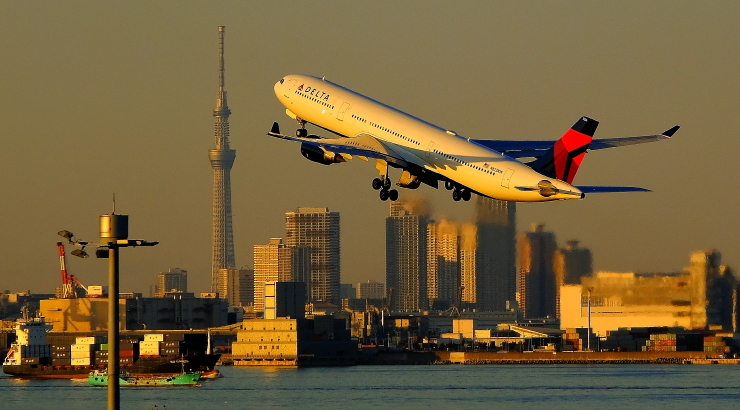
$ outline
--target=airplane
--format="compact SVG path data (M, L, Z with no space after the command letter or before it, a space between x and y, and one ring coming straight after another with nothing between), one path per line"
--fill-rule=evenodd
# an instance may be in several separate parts
M587 193L650 191L643 188L624 186L575 186L571 184L587 151L658 141L672 137L680 126L675 126L660 134L608 139L593 139L599 121L583 116L557 141L531 141L485 140L466 138L449 129L442 128L322 78L304 75L287 75L273 85L278 101L286 108L286 114L297 121L299 126L294 136L281 134L279 125L276 121L267 135L282 139L301 142L300 152L307 159L325 165L345 162L356 157L367 162L373 158L380 177L371 180L373 189L378 190L380 199L396 201L399 195L389 176L389 167L400 169L401 174L396 186L416 190L422 183L437 189L441 183L452 192L453 201L470 201L472 193L505 201L534 202L584 198ZM312 124L336 135L332 139L307 134L306 124ZM520 158L533 158L524 163Z

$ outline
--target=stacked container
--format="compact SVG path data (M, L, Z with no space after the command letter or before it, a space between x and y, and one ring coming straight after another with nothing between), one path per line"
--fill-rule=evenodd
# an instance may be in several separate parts
M660 352L668 352L685 351L685 343L679 343L679 339L685 339L676 334L650 334L650 340L647 341L643 351Z
M139 352L140 356L160 356L160 343L164 341L164 334L146 334L143 341L139 343Z
M94 360L94 354L96 350L96 337L77 337L75 344L71 345L71 364L74 366L90 366Z
M119 363L122 365L126 365L133 364L134 362L135 347L136 341L128 339L124 339L119 341Z
M51 354L53 366L71 366L71 344L66 344L64 345L51 345L52 350Z
M726 343L723 337L715 336L708 336L704 338L704 352L720 353L724 353L730 350Z

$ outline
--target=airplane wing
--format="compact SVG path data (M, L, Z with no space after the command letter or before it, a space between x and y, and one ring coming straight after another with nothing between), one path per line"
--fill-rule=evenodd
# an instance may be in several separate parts
M472 142L514 158L533 157L537 158L543 155L546 151L552 147L555 141L520 141L498 140L470 140ZM594 150L659 141L665 139L672 137L680 127L675 126L659 134L653 135L604 139L595 139L590 142L588 149Z
M326 154L339 154L345 159L351 159L353 155L365 160L371 158L380 159L404 167L409 166L402 156L386 144L367 134L363 134L355 137L337 138L318 138L299 137L281 134L278 123L274 122L271 131L266 135L278 138L294 141L298 141L311 146L316 147Z

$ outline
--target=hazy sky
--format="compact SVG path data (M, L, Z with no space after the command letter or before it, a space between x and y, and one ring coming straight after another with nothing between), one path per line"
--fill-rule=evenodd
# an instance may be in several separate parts
M597 139L658 133L678 124L683 126L672 140L589 153L574 182L578 185L637 185L655 190L651 193L589 195L585 200L517 205L520 232L536 221L554 231L560 244L575 238L594 252L595 269L622 271L676 271L687 265L690 251L717 248L725 264L740 267L737 167L740 102L740 2L650 1L584 2L456 1L293 2L289 1L222 2L172 1L143 2L51 1L17 2L0 0L0 188L0 290L50 292L59 284L56 231L68 229L84 240L98 240L98 215L112 211L111 198L115 192L118 212L130 215L130 237L161 241L159 247L122 250L122 290L147 293L157 273L176 266L189 271L190 291L208 291L210 280L212 172L206 152L214 146L212 113L217 89L218 25L226 25L226 86L231 113L231 146L238 152L231 176L237 265L252 266L252 246L284 235L284 213L300 206L325 206L341 213L342 283L385 279L384 220L389 208L369 185L376 174L373 164L360 161L325 166L307 161L300 154L298 144L264 136L275 120L289 133L294 126L273 94L273 84L286 74L319 75L467 137L483 139L556 139L584 114L600 121ZM437 216L466 222L472 215L473 203L454 203L449 192L424 186L414 192L432 201ZM106 260L68 258L68 268L86 284L106 284Z

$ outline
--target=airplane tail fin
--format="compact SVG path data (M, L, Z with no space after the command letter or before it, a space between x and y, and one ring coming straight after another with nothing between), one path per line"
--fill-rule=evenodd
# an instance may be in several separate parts
M545 175L561 180L570 184L573 180L579 167L583 161L599 122L587 117L582 117L549 149L540 157L534 161L527 164L533 169Z

